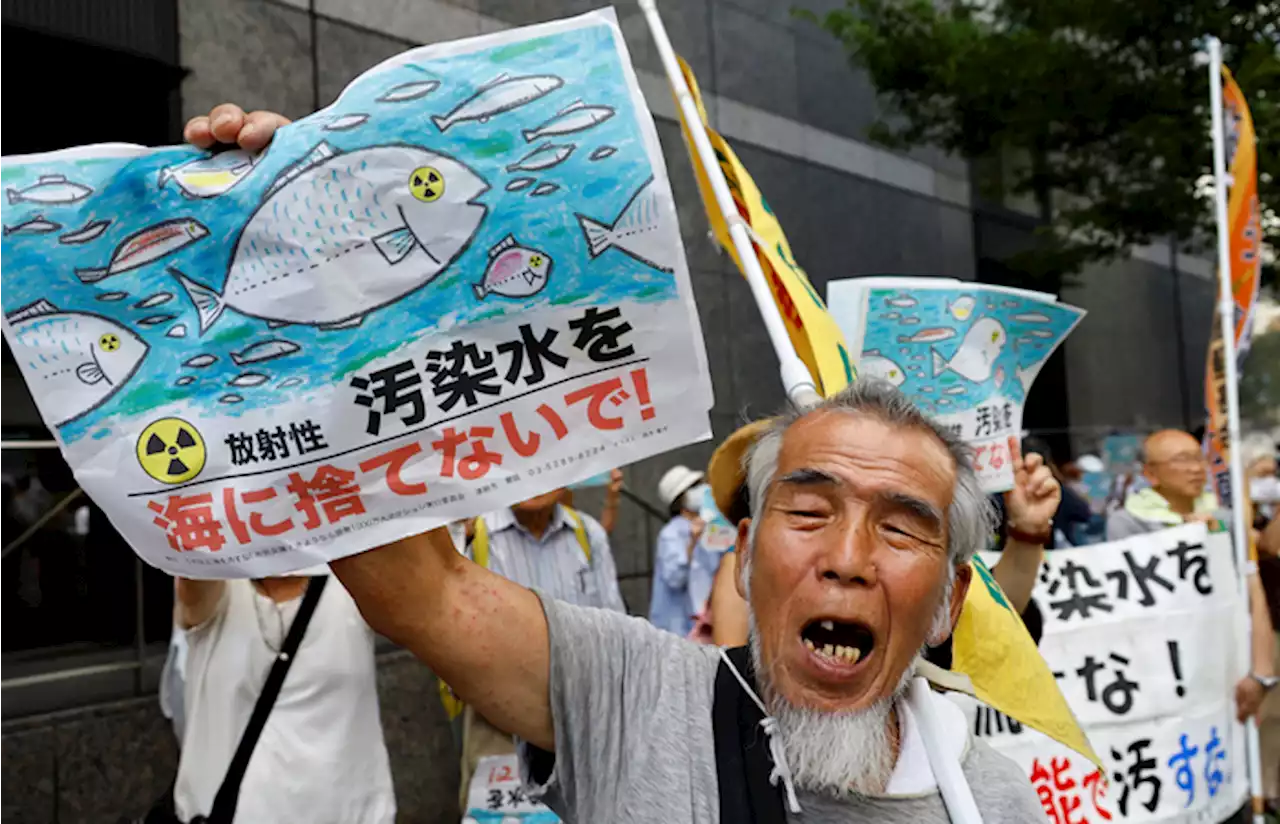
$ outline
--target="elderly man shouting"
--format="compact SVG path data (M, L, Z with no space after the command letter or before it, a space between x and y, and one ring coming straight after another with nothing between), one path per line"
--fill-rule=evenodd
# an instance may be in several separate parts
M970 582L969 559L992 531L989 511L962 444L934 424L888 383L861 380L812 411L777 420L747 456L751 515L739 527L740 588L751 610L750 654L694 644L632 617L544 598L463 558L443 528L331 563L369 624L416 654L489 721L524 740L528 775L564 820L590 822L651 821L667 824L789 820L802 808L805 822L940 822L948 820L902 690L923 647L948 638ZM1037 821L1044 815L1021 770L970 736L960 713L941 698L935 702L948 757L959 761L986 821ZM187 125L188 138L202 146L221 141L261 148L281 118L224 105Z
M992 531L988 507L962 447L887 383L863 380L806 414L780 419L747 457L752 516L740 525L741 589L751 608L751 652L723 662L717 648L695 645L639 620L539 597L464 560L438 530L331 564L372 625L415 652L485 716L531 744L524 752L531 779L565 820L683 822L782 821L791 787L806 821L947 821L915 722L901 697L921 648L948 638L971 578L966 562ZM951 757L959 760L987 821L1033 821L1043 814L1028 782L1015 765L970 736L958 710L938 699ZM778 743L772 746L757 724L764 719L751 694L761 699Z

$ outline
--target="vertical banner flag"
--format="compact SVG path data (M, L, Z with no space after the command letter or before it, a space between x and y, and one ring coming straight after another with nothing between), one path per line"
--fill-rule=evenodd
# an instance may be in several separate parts
M1007 445L1009 435L1021 434L1022 413L1031 385L1052 353L1084 316L1084 311L1061 303L1051 294L939 278L887 277L852 278L828 283L830 309L853 353L859 373L878 376L901 388L925 412L950 427L974 449L974 466L986 492L998 492L1012 488L1013 472Z
M751 177L728 144L708 123L696 78L684 60L679 58L680 67L703 122L696 124L682 123L686 144L710 224L717 242L731 255L741 271L743 266L721 213L689 133L689 128L703 128L713 147L740 216L750 228L758 258L797 355L806 366L820 394L828 396L837 392L853 380L855 373L843 336L804 271L796 262L780 223Z
M1252 324L1260 286L1260 208L1257 192L1256 138L1250 113L1242 92L1225 65L1222 70L1225 141L1229 191L1228 220L1231 289L1234 315L1233 324L1238 364L1242 364L1250 348ZM1224 352L1218 309L1215 309L1205 376L1205 397L1207 420L1204 447L1208 457L1214 489L1223 507L1230 504L1229 462L1230 448L1227 423ZM1219 271L1220 278L1228 275Z
M710 435L711 388L672 196L656 133L612 10L411 50L360 75L330 107L282 128L263 153L104 145L4 159L3 331L39 409L81 484L144 560L170 573L193 577L260 577L311 566L511 503Z
M1246 670L1243 596L1237 585L1230 539L1224 534L1210 535L1197 523L1122 541L1048 553L1033 596L1045 615L1041 649L1070 705L1102 757L1102 769L1003 713L959 695L953 698L968 711L973 732L1019 764L1034 786L1049 823L1097 824L1120 821L1188 824L1229 820L1248 795L1244 727L1235 721L1234 685Z

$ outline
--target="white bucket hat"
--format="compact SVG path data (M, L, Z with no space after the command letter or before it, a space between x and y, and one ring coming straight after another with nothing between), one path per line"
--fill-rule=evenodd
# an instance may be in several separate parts
M669 509L683 494L703 480L705 474L682 465L678 465L668 470L661 478L658 485L658 495L664 506Z

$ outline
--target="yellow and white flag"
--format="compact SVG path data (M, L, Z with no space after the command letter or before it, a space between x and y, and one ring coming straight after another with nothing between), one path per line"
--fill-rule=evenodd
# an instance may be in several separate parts
M762 194L727 142L709 126L696 79L682 58L679 63L702 120L700 127L705 129L740 215L750 228L759 261L796 353L807 368L819 393L824 396L832 395L851 382L856 372L841 331L829 314L823 301L794 257L782 227ZM732 255L740 271L743 266L728 230L728 225L716 202L707 175L693 146L688 123L682 125L698 185L713 232L720 245Z

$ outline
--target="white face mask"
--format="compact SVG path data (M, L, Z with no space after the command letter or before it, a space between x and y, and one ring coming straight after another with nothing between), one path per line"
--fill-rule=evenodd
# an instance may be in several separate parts
M688 511L697 512L701 510L708 485L704 483L696 485L685 493L682 498L682 508Z
M1272 476L1262 478L1250 479L1248 489L1253 500L1262 503L1273 503L1280 502L1280 478Z

